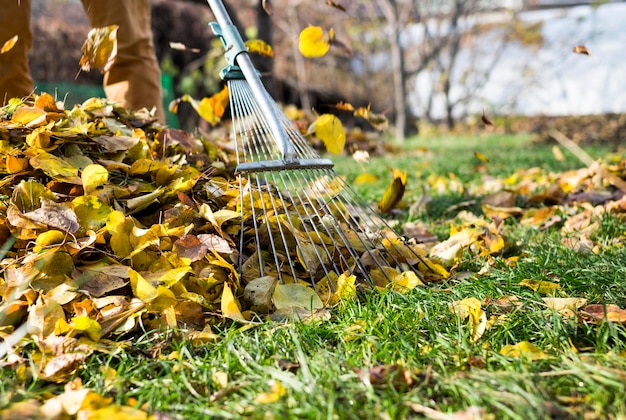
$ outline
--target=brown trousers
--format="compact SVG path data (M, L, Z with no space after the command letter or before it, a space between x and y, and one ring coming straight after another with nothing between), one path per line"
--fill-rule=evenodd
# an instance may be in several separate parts
M108 99L119 103L123 106L133 110L156 107L158 120L164 123L164 113L162 102L160 71L156 56L152 37L150 7L150 0L81 0L92 27L99 27L118 24L118 51L114 64L104 76L104 88ZM17 34L19 39L13 48L0 56L0 103L5 103L10 97L26 97L33 92L33 83L28 66L28 53L32 45L32 35L30 27L30 12L31 0L0 0L0 46Z

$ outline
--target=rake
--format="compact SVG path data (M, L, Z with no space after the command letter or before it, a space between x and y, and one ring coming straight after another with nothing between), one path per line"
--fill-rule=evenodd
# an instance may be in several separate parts
M316 289L327 287L334 291L339 277L344 273L355 275L359 281L371 285L383 286L397 282L408 274L419 276L418 265L422 262L417 245L405 243L365 201L334 170L333 162L320 156L296 128L266 91L252 62L242 39L227 12L221 0L207 0L218 23L210 23L213 32L222 40L227 66L219 73L228 86L237 161L236 173L239 180L242 220L239 255L239 272L245 283L260 277L271 276L283 283L308 282Z

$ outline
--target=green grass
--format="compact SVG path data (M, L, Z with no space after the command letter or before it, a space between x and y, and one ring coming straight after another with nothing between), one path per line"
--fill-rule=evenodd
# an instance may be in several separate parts
M605 217L593 239L604 245L601 253L578 253L562 245L558 227L544 231L512 224L505 226L508 241L515 243L522 256L516 265L507 264L504 256L492 258L488 272L478 275L487 258L466 259L456 271L464 274L402 294L391 291L359 293L356 300L342 303L331 311L331 320L287 325L269 322L251 327L229 322L212 326L218 339L198 346L185 330L147 331L119 353L92 355L79 372L83 385L124 405L128 404L177 419L228 418L367 419L423 418L419 411L426 406L449 414L474 408L486 419L623 418L626 414L626 329L621 323L592 323L576 317L565 317L546 308L539 294L518 284L525 279L558 281L565 296L586 298L591 303L626 305L624 290L626 249L611 239L625 235L626 223L616 216ZM409 170L407 201L420 195L420 184L427 184L430 176L455 174L468 191L488 177L505 178L522 168L540 167L550 173L581 167L573 156L558 162L551 152L552 145L531 145L527 136L479 136L412 140L403 146L407 151L429 148L427 152L373 158L369 169L383 177L380 183L356 188L374 202L388 183L386 166ZM452 313L448 304L464 298L495 299L505 296L518 296L521 305L507 313L495 305L484 305L488 317L499 318L475 344L467 324ZM12 402L62 393L62 385L46 383L5 366L0 373L0 409ZM423 216L433 229L444 235L449 206L472 197L467 194L432 193L433 207ZM541 360L502 356L499 352L504 345L530 341L547 355ZM336 170L353 178L362 170L348 158L339 161ZM272 392L272 384L278 382L286 391L274 402L258 402L259 395ZM388 378L366 380L368 369L387 368ZM481 169L474 151L484 153L491 161ZM598 157L607 151L600 148L589 152ZM116 376L105 375L109 367ZM215 378L227 377L227 384Z

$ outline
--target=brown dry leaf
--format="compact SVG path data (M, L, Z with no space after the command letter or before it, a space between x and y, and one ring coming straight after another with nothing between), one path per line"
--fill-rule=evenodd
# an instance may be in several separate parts
M118 25L112 25L104 27L93 28L89 31L87 38L82 47L82 56L80 60L80 66L83 71L89 71L93 68L99 69L103 72L107 72L114 63L117 53L117 35Z
M345 13L347 13L347 11L345 8L345 7L338 3L330 0L327 0L326 4Z
M201 49L188 47L183 43L179 42L170 42L169 45L171 49L181 51L188 51L194 53L199 53Z
M625 310L614 304L592 304L585 306L581 313L596 321L606 321L611 322L626 323L626 310Z
M391 386L397 388L404 388L412 386L416 383L415 377L413 372L407 368L399 364L392 364L388 365L381 365L369 368L364 368L354 369L360 379L363 383L377 387L386 387Z
M33 211L25 213L22 216L31 221L52 227L71 234L76 233L80 226L76 214L70 207L47 200L43 200L41 207Z
M580 54L586 55L590 55L590 51L584 46L582 45L578 45L574 47L572 51L575 53Z
M489 126L493 126L493 123L487 116L484 109L483 108L483 112L481 116L481 120L485 125Z

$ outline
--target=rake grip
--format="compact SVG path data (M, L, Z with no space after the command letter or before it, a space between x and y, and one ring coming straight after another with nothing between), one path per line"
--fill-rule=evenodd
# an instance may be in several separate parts
M282 154L284 161L288 164L293 164L296 160L296 152L284 129L276 112L275 104L270 97L262 83L250 58L241 36L234 25L221 0L208 0L209 5L220 27L218 35L222 40L226 52L225 55L229 65L239 67L245 79L248 83L255 99L259 105L267 121L274 140ZM216 32L216 26L212 25L214 32Z

